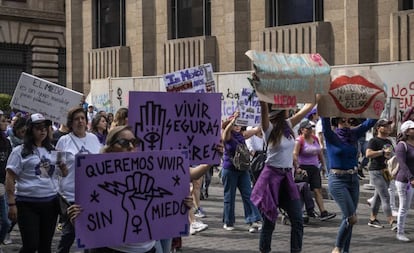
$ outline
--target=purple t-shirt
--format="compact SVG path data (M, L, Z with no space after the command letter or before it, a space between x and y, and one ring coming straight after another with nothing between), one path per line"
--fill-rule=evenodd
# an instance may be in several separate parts
M313 143L311 144L307 142L307 141L303 139L303 144L300 149L300 151L298 155L298 161L299 165L312 165L318 167L319 167L319 155L321 151L321 147L318 141L316 141L313 137ZM296 141L300 143L300 137L298 137Z
M230 136L232 136L230 140L224 142L224 148L223 161L222 165L223 169L235 169L235 168L231 160L235 153L237 145L240 143L245 143L245 140L243 135L239 132L232 131Z
M404 144L401 140L397 145L395 149L396 157L399 164L399 169L395 179L397 181L405 183L409 182L410 180L414 178L414 147L409 144L406 141L407 151Z

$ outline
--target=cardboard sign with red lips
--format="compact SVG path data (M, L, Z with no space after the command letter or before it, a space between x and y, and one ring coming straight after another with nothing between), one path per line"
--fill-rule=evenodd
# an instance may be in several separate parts
M318 112L320 116L327 117L346 117L369 118L379 118L384 109L386 94L383 88L384 87L383 83L375 71L366 69L332 69L331 74L332 81L330 86L328 95L322 95L322 96L318 104Z
M252 81L259 100L272 104L278 108L292 108L296 107L298 103L314 102L315 98L315 94L327 94L331 80L330 74L331 68L319 54L291 54L268 52L264 52L249 50L245 54L252 60L258 80Z

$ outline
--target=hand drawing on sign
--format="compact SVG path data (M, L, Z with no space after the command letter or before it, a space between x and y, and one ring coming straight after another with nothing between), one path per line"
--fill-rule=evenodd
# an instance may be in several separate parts
M138 136L138 132L145 133L144 138L143 136L144 141L141 145L141 150L145 150L144 142L148 142L150 150L162 150L162 138L164 134L164 131L166 119L166 109L163 109L160 104L155 104L151 101L147 102L145 106L141 106L139 114L141 118L136 124L136 131L135 135Z
M133 235L138 237L142 231L146 230L150 238L152 239L151 229L147 215L148 208L154 198L162 198L166 195L172 195L172 193L162 188L154 186L154 178L146 173L136 172L135 173L126 177L124 183L116 181L103 183L98 186L116 196L122 196L122 209L126 212L125 221L125 225L123 237L123 242L127 242L127 236ZM145 206L144 212L142 212L142 207Z

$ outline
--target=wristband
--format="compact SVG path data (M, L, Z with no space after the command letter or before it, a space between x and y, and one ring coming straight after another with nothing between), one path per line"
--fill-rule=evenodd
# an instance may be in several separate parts
M9 207L14 206L16 206L16 203L8 203L8 205Z
M385 150L382 150L382 155L385 156Z

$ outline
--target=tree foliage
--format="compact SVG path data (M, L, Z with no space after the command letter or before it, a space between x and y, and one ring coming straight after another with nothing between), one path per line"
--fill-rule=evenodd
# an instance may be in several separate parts
M0 110L1 110L5 113L9 113L11 112L10 103L12 98L9 94L1 93L0 94Z

